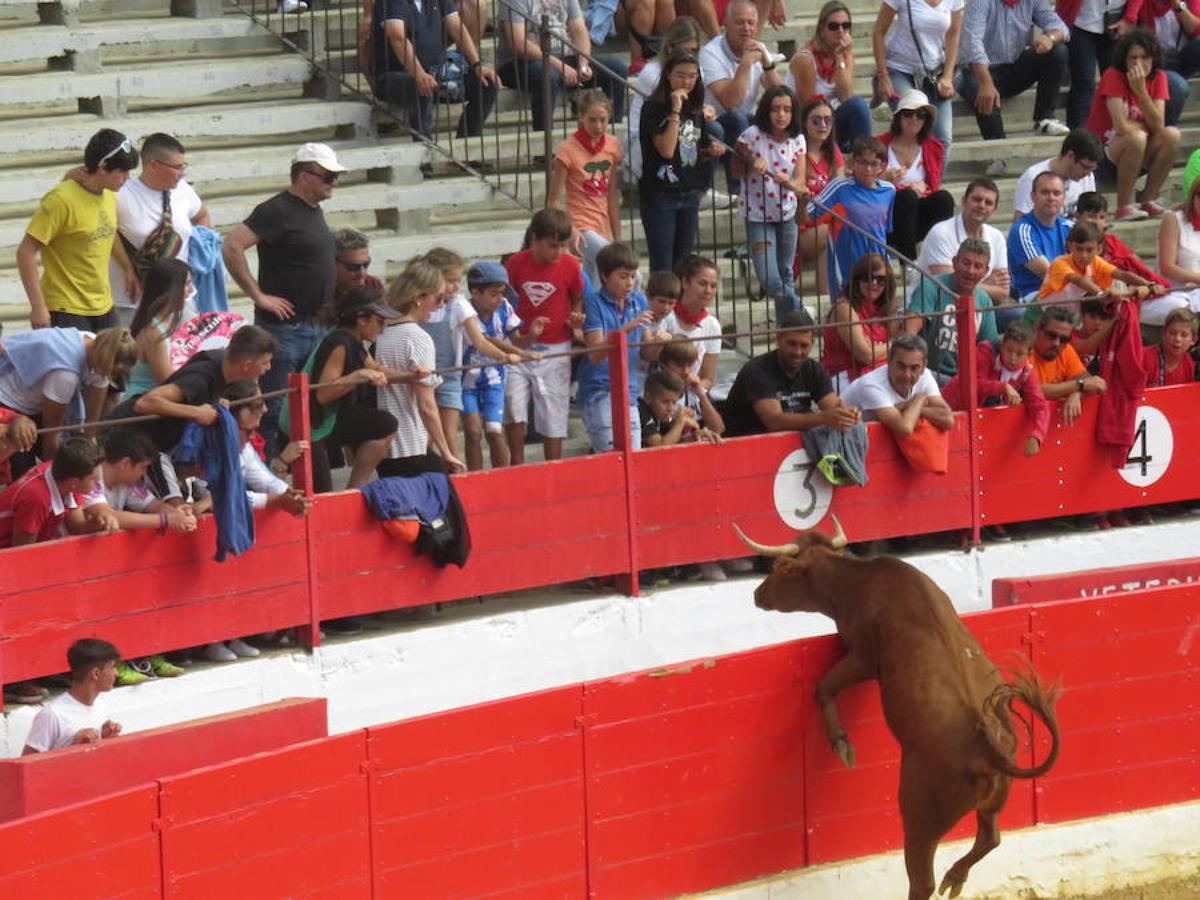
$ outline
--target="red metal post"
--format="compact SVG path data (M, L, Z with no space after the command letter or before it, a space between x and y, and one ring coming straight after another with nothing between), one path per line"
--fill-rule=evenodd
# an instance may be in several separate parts
M613 345L609 353L610 395L612 410L613 450L623 454L624 468L628 546L629 550L628 575L618 576L617 587L629 596L639 596L637 538L638 531L633 452L633 437L630 418L630 379L637 376L628 369L628 342L626 334L622 331L608 333L607 340Z
M978 545L980 541L982 483L979 474L979 456L983 451L978 432L977 340L973 295L963 294L958 297L957 305L958 361L958 374L966 388L965 394L967 410L966 414L968 454L970 527L972 545Z
M317 537L313 515L308 515L305 519L307 582L307 590L309 601L309 621L297 629L298 641L303 646L310 648L320 645L320 625L318 575L316 569L316 543ZM309 379L306 373L300 372L289 375L288 385L292 392L288 397L290 430L290 441L311 440L310 400ZM307 496L313 497L313 479L312 452L310 446L292 465L293 485Z

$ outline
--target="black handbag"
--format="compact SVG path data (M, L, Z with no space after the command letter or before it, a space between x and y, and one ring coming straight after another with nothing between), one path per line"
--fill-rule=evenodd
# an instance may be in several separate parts
M913 24L912 5L911 0L906 0L908 23L911 36L921 64L922 74L917 80L919 88L932 103L940 99L937 86L945 70L944 62L934 69L930 69L926 62Z

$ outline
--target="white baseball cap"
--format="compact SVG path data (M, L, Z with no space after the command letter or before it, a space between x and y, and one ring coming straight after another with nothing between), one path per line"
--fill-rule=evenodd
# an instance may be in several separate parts
M328 145L320 143L305 143L297 149L292 159L292 163L315 163L329 172L338 173L343 173L350 171L338 162L336 155Z

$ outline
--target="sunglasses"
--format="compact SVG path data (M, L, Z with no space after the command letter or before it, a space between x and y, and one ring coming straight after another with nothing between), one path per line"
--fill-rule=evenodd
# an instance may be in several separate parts
M830 116L811 116L808 121L815 126L822 127L830 126L834 119Z
M181 173L185 171L188 167L186 162L177 164L168 163L162 160L157 160L151 160L157 164Z
M134 148L130 139L126 137L123 141L99 159L99 164L102 164L119 153L125 153L130 154L134 152Z
M928 112L923 109L911 110L913 109L905 109L900 111L900 115L903 117L915 117L924 120L928 118Z
M831 31L850 31L852 27L850 20L843 22L826 22L826 28Z
M1071 339L1071 335L1065 335L1045 330L1041 333L1054 343L1065 345L1069 343Z
M306 170L307 174L317 177L327 185L332 185L336 183L340 177L340 173L330 172L320 172L313 170Z
M887 284L887 276L879 274L872 274L865 280L871 284L877 286L882 286Z
M344 261L344 260L337 260L338 264L342 266L347 270L351 272L355 272L366 271L369 267L372 261L368 258L365 262L357 263Z

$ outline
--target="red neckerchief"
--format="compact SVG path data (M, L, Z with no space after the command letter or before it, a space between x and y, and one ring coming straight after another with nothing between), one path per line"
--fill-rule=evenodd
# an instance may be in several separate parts
M592 155L597 155L602 151L606 141L607 135L602 134L598 142L594 144L584 126L580 126L574 134L575 139Z
M677 300L674 309L677 319L687 323L694 327L698 327L701 323L708 315L708 309L702 308L695 314L690 313L684 306L681 300Z
M1004 0L1005 5L1010 8L1016 7L1021 0Z
M254 448L259 457L265 462L267 458L265 451L265 438L256 430L250 434L249 442Z
M837 70L836 59L835 55L830 55L828 63L824 62L825 54L814 46L810 45L811 50L817 75L819 79L825 82L832 82Z
M1188 217L1189 222L1194 230L1200 230L1200 214L1195 213L1195 204L1194 201L1188 205L1190 206Z

